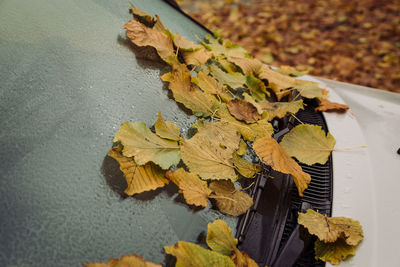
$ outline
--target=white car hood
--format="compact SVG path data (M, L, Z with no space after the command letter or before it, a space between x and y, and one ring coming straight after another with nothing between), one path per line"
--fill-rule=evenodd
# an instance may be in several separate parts
M350 106L350 110L344 114L332 113L324 113L330 133L338 140L335 147L339 150L333 152L333 167L334 179L332 216L345 216L359 220L363 227L364 233L364 239L357 249L356 256L340 264L340 266L400 266L398 239L400 241L400 229L398 225L400 218L400 210L397 205L400 201L399 189L400 185L400 155L396 153L400 146L400 95L384 91L303 75L302 79L311 80L319 83L320 87L330 90L330 100L335 102L344 103ZM360 146L367 146L367 148L356 148L348 150L340 150Z

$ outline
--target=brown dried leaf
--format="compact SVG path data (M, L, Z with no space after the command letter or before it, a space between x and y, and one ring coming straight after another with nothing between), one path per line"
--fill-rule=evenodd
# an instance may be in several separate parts
M337 112L341 113L345 112L350 108L347 105L334 102L330 102L329 100L325 99L321 99L320 105L316 108L315 107L315 111L320 111L333 112Z
M266 164L271 166L274 170L291 175L297 187L299 195L303 197L303 192L308 186L311 180L310 175L304 172L300 166L290 157L276 141L276 140L269 136L267 136L262 138L255 141L253 145L254 150L262 162Z
M182 55L187 65L191 65L198 66L205 64L211 57L211 53L208 51L203 47L202 46L199 50L193 51L182 51Z
M179 63L174 51L171 38L165 33L148 27L136 20L131 20L123 26L127 31L127 37L135 44L139 46L150 46L155 48L158 54L164 61L173 66L178 65Z
M227 180L221 180L219 181L215 181L209 184L209 188L215 193L214 197L216 201L218 210L226 214L234 216L239 216L247 211L253 204L253 199L247 194L241 191L235 189L233 183ZM209 196L213 198L213 195Z
M244 121L247 123L253 123L261 119L261 115L258 112L256 107L252 104L251 103L241 99L237 98L235 99L230 101L227 105L229 111L235 118L239 120Z
M287 89L294 87L296 84L296 79L279 73L273 70L269 67L267 65L263 65L260 71L257 76L259 78L268 80L268 87L272 89L276 95L278 100L278 101L283 97L289 94L291 92L286 90Z
M267 119L261 119L255 123L249 124L236 120L230 113L226 105L227 104L221 104L216 114L220 117L221 121L226 122L233 126L236 130L240 132L244 139L252 142L259 138L261 138L268 135L271 136L273 132L273 126L269 123Z
M212 94L218 95L224 102L228 102L233 98L226 87L222 84L212 77L208 75L203 71L199 71L196 77L192 77L192 82L199 86L203 91Z
M304 109L303 102L303 100L299 100L290 102L274 102L262 101L256 102L253 98L246 94L243 94L245 99L246 100L254 105L257 109L260 114L264 112L267 112L268 116L268 121L272 121L275 118L282 118L288 115L289 114L296 114L300 109Z
M152 163L148 163L142 166L137 166L133 158L122 155L122 146L120 145L115 147L114 147L108 152L108 156L113 158L120 164L120 169L123 173L127 182L128 186L125 190L124 193L130 196L147 191L154 190L160 187L163 187L170 182L164 177L164 173L159 167Z
M191 75L189 71L186 67L187 66L182 64L175 68L172 72L170 79L169 89L172 91L174 98L177 102L182 103L184 106L192 111L194 115L199 116L207 117L212 115L218 107L219 103L217 99L212 95L206 92L201 91L195 84L191 84Z
M335 242L338 238L343 238L348 245L356 246L363 238L363 232L362 227L359 222L350 218L342 217L328 217L313 210L309 209L304 213L299 213L298 222L300 224L307 228L310 234L316 235L321 241L326 242Z
M181 193L183 193L185 199L188 204L193 205L199 206L206 207L208 203L208 198L212 191L208 187L207 183L199 178L197 174L186 172L182 167L174 171L168 170L166 173L166 177L169 179L179 187Z

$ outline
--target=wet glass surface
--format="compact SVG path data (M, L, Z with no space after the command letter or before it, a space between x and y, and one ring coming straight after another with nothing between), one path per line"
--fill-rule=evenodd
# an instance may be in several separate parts
M82 1L22 1L6 0L0 2L0 130L2 148L0 152L1 177L0 182L0 266L80 266L80 262L103 261L109 258L134 253L158 263L164 262L165 256L162 247L183 240L195 242L200 234L207 230L207 223L217 218L224 218L233 228L236 221L208 208L194 212L181 202L175 186L169 185L166 189L127 198L122 193L126 184L116 162L105 156L112 144L112 139L120 124L125 121L144 121L150 126L155 122L157 112L161 111L165 119L174 122L186 130L196 119L187 114L171 99L159 76L169 70L165 64L146 59L146 49L135 49L125 39L122 27L132 16L128 13L129 1L88 0ZM201 29L162 1L135 1L135 6L152 14L158 14L166 26L194 41L205 34Z

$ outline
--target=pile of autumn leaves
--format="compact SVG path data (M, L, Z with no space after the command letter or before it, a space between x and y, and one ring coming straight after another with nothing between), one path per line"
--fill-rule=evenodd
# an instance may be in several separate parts
M172 34L160 21L137 9L131 8L135 19L124 25L128 38L137 46L153 46L161 59L171 66L172 71L163 75L161 79L167 82L175 100L183 105L199 118L195 126L196 133L188 139L181 135L178 126L163 119L160 112L153 131L143 122L123 123L113 139L118 144L107 153L118 162L128 184L125 193L130 196L165 186L171 181L177 185L187 204L206 208L209 199L214 199L218 210L229 215L238 216L246 212L253 204L252 198L244 192L235 188L234 183L237 179L252 179L261 169L260 165L246 160L243 156L251 150L250 144L261 162L280 172L291 174L301 197L311 180L310 175L304 172L292 157L309 165L326 162L336 142L330 134L326 134L319 126L304 124L298 125L285 135L280 144L272 137L273 129L270 121L294 114L304 107L302 98L317 98L321 104L317 110L345 110L349 107L327 101L327 91L319 88L316 83L293 78L298 74L289 68L273 70L252 57L241 47L220 38L209 36L200 44L196 44L177 34ZM206 250L196 245L180 241L174 246L165 248L166 252L177 257L179 266L207 266L211 263L219 263L215 266L257 266L255 262L236 249L237 240L231 237L230 231L221 220L209 225L207 243L213 251ZM347 232L338 227L336 239L331 236L332 225L323 219L328 228L312 235L328 235L330 238L320 238L319 251L326 250L317 257L336 262L350 254L354 254L354 247L360 241L348 243ZM344 244L353 249L329 256L335 250L343 251ZM128 259L144 260L134 254ZM144 266L159 266L149 264Z

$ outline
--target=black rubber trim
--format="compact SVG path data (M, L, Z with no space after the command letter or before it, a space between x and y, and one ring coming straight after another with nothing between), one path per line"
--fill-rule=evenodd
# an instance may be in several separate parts
M210 30L202 24L186 13L182 10L176 2L175 0L162 0L178 11L186 17L196 24L204 30L211 34L212 34L212 31Z

